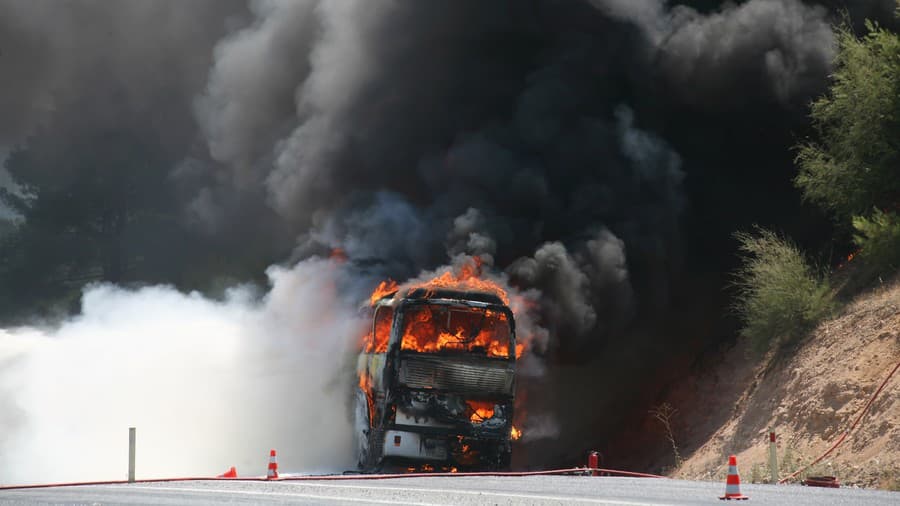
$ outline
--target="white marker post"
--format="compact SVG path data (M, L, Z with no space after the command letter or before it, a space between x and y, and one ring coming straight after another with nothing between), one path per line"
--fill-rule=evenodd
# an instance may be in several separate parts
M776 448L776 436L774 430L770 428L769 431L769 455L770 479L772 484L778 484L778 472Z
M129 456L128 479L129 484L135 482L135 462L136 440L136 428L130 426L129 431Z

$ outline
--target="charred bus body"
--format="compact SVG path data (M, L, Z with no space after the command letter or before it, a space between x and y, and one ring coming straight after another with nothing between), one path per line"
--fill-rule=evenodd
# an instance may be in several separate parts
M355 409L358 464L363 471L375 470L386 464L466 469L501 469L509 467L515 386L516 341L513 314L500 298L490 293L418 289L401 296L392 294L373 303L371 338L358 359L359 386Z

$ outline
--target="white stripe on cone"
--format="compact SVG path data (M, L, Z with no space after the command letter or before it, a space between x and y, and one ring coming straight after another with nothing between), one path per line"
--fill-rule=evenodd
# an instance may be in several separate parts
M735 484L730 484L726 483L726 487L725 492L726 495L741 495L739 483ZM736 466L729 466L728 474L732 476L737 476L738 472Z
M745 500L750 498L740 493L740 479L737 468L737 461L735 455L729 456L728 473L726 480L726 484L725 495L720 497L721 500L729 500L733 499L738 500Z
M267 475L267 479L278 479L276 451L273 449L270 453L269 463L268 468Z

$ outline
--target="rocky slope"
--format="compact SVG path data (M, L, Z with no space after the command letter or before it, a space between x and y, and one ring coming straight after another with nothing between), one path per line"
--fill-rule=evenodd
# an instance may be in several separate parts
M670 392L665 401L677 409L671 423L680 455L686 459L678 466L662 435L660 447L668 449L650 467L667 468L673 476L691 479L724 479L728 454L736 454L744 482L762 481L768 478L768 428L773 427L778 436L779 476L785 477L825 452L852 423L869 398L900 360L900 282L896 281L858 297L831 320L824 322L787 357L750 359L747 350L739 346L722 354L710 372L684 380ZM843 485L900 489L900 372L896 372L857 427L837 450L803 475L835 475Z

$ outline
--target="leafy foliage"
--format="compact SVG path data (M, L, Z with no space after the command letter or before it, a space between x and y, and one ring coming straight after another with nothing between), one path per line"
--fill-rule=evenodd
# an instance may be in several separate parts
M860 249L858 256L862 264L859 275L864 283L879 277L888 275L897 272L900 267L900 218L896 213L884 212L876 209L870 217L860 216L853 218L854 240Z
M123 107L112 107L116 111L87 118L63 113L47 127L38 130L10 153L3 165L16 185L16 192L0 189L0 199L20 217L14 230L0 240L0 318L24 311L47 313L43 309L76 300L82 285L92 281L128 282L134 280L157 281L169 274L174 245L184 244L183 233L175 222L175 197L167 178L174 159L145 122ZM102 111L104 106L117 101L116 97L99 94L78 97L77 103L59 105L76 109Z
M13 221L0 218L0 240L2 240L2 237L7 235L14 231L15 226Z
M734 308L743 322L742 335L749 338L756 352L763 352L774 344L789 345L799 339L818 322L834 310L834 302L830 287L826 279L817 273L795 244L771 231L757 227L753 233L741 232L734 234L740 244L743 262L736 274L734 283L738 291Z
M812 103L812 119L820 140L807 142L799 146L797 160L800 170L795 182L805 197L844 218L869 212L874 206L884 209L894 208L900 201L900 36L867 21L868 35L858 38L845 28L838 33L839 49L830 92Z

